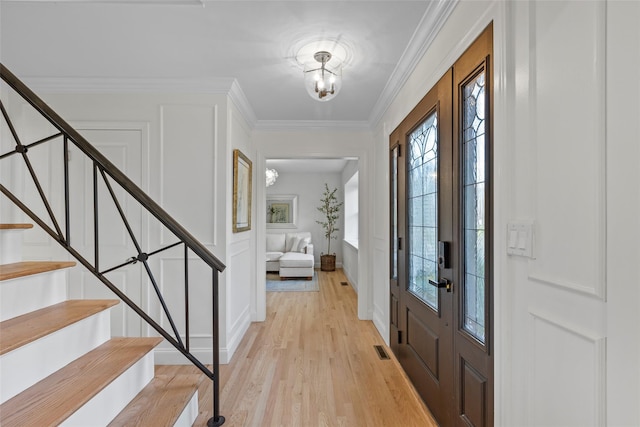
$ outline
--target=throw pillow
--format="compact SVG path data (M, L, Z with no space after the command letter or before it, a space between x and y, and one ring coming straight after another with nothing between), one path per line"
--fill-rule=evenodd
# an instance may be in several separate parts
M300 243L301 239L300 237L296 236L292 237L290 239L291 244L288 246L288 250L292 252L297 252L299 251L298 247Z
M296 250L297 252L306 253L306 248L307 246L310 242L310 238L308 237L301 239L298 244Z

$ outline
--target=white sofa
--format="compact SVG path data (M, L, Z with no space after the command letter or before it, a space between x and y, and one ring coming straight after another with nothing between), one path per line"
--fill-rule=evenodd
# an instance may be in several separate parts
M281 278L300 277L312 278L314 273L314 263L313 246L310 232L284 233L268 233L266 236L266 272L278 272Z

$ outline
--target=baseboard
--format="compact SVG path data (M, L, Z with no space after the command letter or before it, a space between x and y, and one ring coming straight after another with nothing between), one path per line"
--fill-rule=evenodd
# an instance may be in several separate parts
M343 269L343 271L348 281L357 294L358 292L358 284L356 280L355 281L351 275L350 275L348 270Z
M247 306L243 312L232 326L227 334L228 340L226 348L220 348L220 359L222 363L229 363L235 353L247 331L251 323L251 319L250 306ZM222 357L224 352L224 358Z
M383 311L376 306L374 306L373 314L372 316L374 325L378 331L380 335L384 340L387 345L389 345L389 328L388 319L385 319Z
M336 268L342 269L343 267L343 263L341 262L336 261ZM321 263L317 262L319 263L314 263L314 269L320 270L321 268Z

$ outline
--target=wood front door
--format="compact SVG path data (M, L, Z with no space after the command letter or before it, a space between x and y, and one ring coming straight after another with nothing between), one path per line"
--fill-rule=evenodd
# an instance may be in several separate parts
M493 386L491 260L491 85L492 29L490 25L465 53L428 93L390 136L391 240L390 320L391 348L441 426L458 425L489 426L493 424Z

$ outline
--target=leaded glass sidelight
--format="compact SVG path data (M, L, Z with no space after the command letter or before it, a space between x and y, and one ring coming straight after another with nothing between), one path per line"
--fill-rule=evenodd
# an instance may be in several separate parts
M462 214L463 222L464 272L463 293L464 291L463 324L464 329L481 342L485 343L485 328L486 324L485 307L486 288L485 259L486 238L485 233L485 185L486 181L485 170L486 161L485 154L485 73L483 72L463 86L462 115L463 132L462 145L462 179L463 187Z
M429 284L429 280L437 281L437 251L438 227L437 204L438 188L437 184L438 162L438 148L437 113L433 112L409 137L408 150L408 172L407 183L408 203L409 273L408 290L434 309L438 310L438 297L437 288Z
M391 213L392 231L392 254L391 277L393 279L397 279L398 275L398 230L398 161L399 147L397 146L392 150L391 167L391 203L392 209Z

